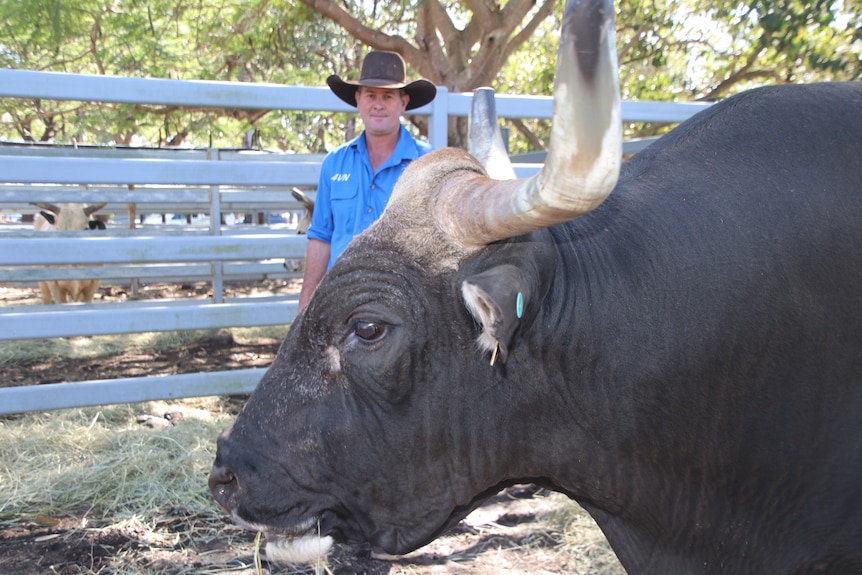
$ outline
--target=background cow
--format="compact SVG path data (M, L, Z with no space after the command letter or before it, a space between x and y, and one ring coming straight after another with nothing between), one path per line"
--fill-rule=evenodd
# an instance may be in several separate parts
M291 193L296 200L302 205L304 209L300 218L297 224L296 231L297 234L306 234L309 227L310 227L313 215L315 203L312 199L301 190L293 186Z
M291 191L292 195L302 205L304 209L296 227L296 234L301 235L306 234L312 220L314 208L314 201L298 188L294 187ZM302 272L304 269L305 259L286 258L283 263L284 268L290 272Z
M90 217L107 204L103 203L87 206L86 204L68 203L55 204L35 203L42 210L34 217L34 229L38 231L69 231L105 229L104 222ZM39 282L42 300L43 304L75 302L91 302L100 284L98 279L90 280L65 280L43 281Z
M298 316L272 365L231 428L222 435L210 480L212 494L237 523L266 532L269 559L311 560L337 540L369 544L373 551L400 555L429 542L506 484L529 481L573 496L596 520L626 569L633 573L862 573L862 84L779 86L751 91L711 106L620 167L621 128L610 2L586 0L567 5L561 37L551 147L542 173L525 180L493 181L467 152L450 149L430 153L407 167L383 216L350 245L321 282L307 308Z

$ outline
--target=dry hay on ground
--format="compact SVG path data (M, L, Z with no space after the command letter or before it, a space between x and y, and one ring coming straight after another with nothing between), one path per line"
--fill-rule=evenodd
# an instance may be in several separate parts
M0 572L21 575L103 575L254 574L254 534L230 524L208 495L206 479L218 432L229 424L242 400L211 398L169 403L162 402L72 410L0 419ZM338 545L319 571L342 575L427 575L445 573L480 575L504 574L623 573L601 533L581 509L558 493L519 500L500 494L433 543L394 562L370 559L367 549ZM263 573L312 575L314 567L303 569L264 565ZM148 426L149 419L164 420L161 425Z

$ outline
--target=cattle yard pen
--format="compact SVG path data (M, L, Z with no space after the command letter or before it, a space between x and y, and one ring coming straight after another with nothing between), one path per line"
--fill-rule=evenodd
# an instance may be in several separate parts
M0 145L0 211L36 212L32 202L109 202L104 213L125 214L131 204L144 213L200 213L209 215L209 226L148 226L133 230L111 225L105 231L41 234L19 227L0 226L0 285L29 285L40 280L99 278L126 282L193 279L211 281L214 293L209 300L147 301L82 304L10 306L0 308L0 340L11 340L290 324L297 312L296 297L223 297L225 279L261 279L288 276L283 261L304 258L307 240L285 226L272 225L258 215L251 226L221 226L223 214L234 212L280 212L300 209L289 189L316 187L321 157L234 150L176 150ZM354 111L325 88L94 76L0 69L0 97L223 108L307 110L327 112ZM262 375L263 369L242 370L0 388L0 414L199 396L251 392ZM469 115L470 94L451 94L441 87L434 102L412 112L429 116L429 141L436 149L446 145L448 117ZM623 102L623 121L677 123L703 109L704 105L645 102ZM499 117L550 119L551 97L503 96L496 98ZM536 172L537 164L515 164L519 177ZM628 142L626 152L638 151L643 142Z

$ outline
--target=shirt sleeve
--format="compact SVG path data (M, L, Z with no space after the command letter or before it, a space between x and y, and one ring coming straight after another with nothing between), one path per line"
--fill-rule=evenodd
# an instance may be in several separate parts
M331 154L324 158L321 168L311 225L307 232L307 236L312 239L316 239L331 244L334 229L330 198L331 194L330 184L331 180L332 162L332 156Z

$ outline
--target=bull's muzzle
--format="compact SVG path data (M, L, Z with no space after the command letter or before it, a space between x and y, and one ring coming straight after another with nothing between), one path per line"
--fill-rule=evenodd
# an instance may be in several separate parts
M237 503L238 483L234 472L230 467L219 465L214 465L210 473L208 481L210 491L214 498L224 510L233 515L237 507Z

